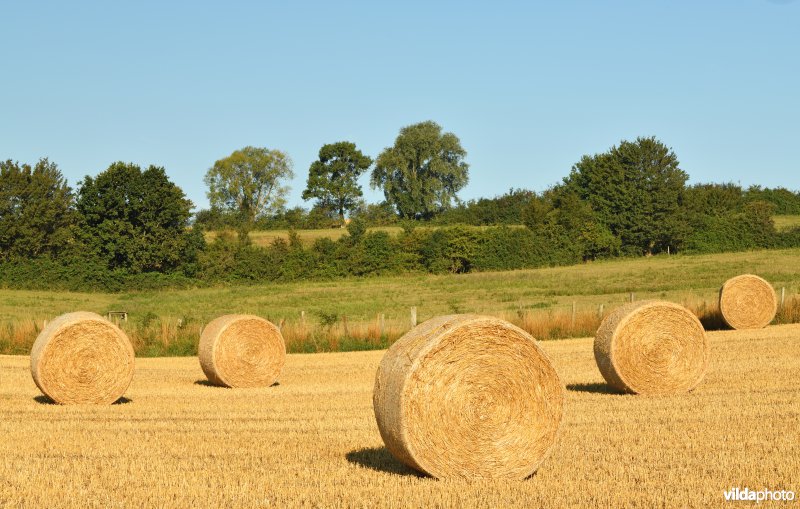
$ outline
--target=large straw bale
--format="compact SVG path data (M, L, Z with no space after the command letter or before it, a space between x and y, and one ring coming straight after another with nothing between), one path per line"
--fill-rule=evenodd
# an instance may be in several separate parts
M609 385L620 391L642 394L665 394L686 392L696 387L702 380L707 370L710 354L708 341L704 328L696 316L684 307L674 303L661 301L642 301L623 305L604 319L595 336L594 353L599 370Z
M208 324L202 332L199 347L199 359L204 372L212 384L233 388L262 387L272 385L278 378L286 360L286 348L281 332L274 324L258 316L233 314L219 317Z
M745 274L731 278L721 287L719 295L719 308L723 319L732 329L759 329L768 325L775 317L777 310L777 296L771 284L757 275Z
M34 343L31 354L31 372L35 383L44 394L58 404L110 404L121 398L130 384L134 373L134 351L126 334L115 325L97 314L89 312L74 312L59 316L48 324L40 333Z
M545 458L554 443L561 421L564 398L564 388L549 358L530 335L521 329L499 318L471 315L449 315L428 320L401 337L386 353L377 372L373 398L374 409L379 430L389 451L406 465L437 478L501 478L522 479L531 475Z

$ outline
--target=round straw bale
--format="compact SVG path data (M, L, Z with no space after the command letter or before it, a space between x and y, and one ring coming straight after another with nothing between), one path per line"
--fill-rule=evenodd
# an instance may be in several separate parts
M642 394L664 394L685 392L697 387L706 373L710 354L709 345L704 328L696 316L686 308L674 303L659 301L642 301L623 305L604 319L595 336L594 347L595 358L600 371L609 385L620 391Z
M719 299L720 314L727 325L734 329L758 329L767 326L775 317L777 310L777 297L772 285L763 279L754 275L746 274L734 277L725 282L720 290Z
M48 324L40 333L34 343L31 353L31 371L34 381L43 394L59 404L110 404L121 398L131 383L134 371L134 351L126 334L115 325L97 314L89 312L74 312L59 316Z
M232 388L259 387L269 386L276 381L285 363L286 353L284 341L280 331L275 325L264 319L257 316L232 314L219 317L210 322L202 332L199 347L199 359L203 370L211 383Z
M531 475L545 458L554 443L561 421L564 398L564 388L550 360L528 333L502 319L472 315L449 315L428 320L405 334L384 355L377 372L373 396L374 411L381 435L389 451L399 460L408 466L437 478L501 478L522 479Z

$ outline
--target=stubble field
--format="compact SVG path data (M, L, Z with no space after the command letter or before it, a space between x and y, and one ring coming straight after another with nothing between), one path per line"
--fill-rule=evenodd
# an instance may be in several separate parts
M568 391L561 435L550 456L534 476L522 482L447 482L419 476L393 460L383 446L374 420L371 399L373 378L383 351L290 355L279 384L265 389L226 389L207 386L196 358L139 358L133 383L122 402L108 407L64 407L51 404L41 396L30 378L27 356L0 356L0 506L103 507L470 507L709 507L726 505L722 491L733 488L800 490L800 325L784 325L753 332L710 332L713 359L705 382L688 395L648 398L609 393L594 364L591 338L540 343L553 360Z

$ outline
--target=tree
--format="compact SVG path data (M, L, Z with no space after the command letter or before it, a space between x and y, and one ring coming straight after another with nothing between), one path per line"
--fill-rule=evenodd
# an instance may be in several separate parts
M240 238L246 237L258 217L280 211L285 206L285 197L289 190L288 186L281 185L284 180L293 178L292 161L286 153L276 150L248 146L234 152L228 157L216 161L206 174L205 181L209 188L207 193L211 206L234 212L239 216L240 226Z
M771 203L775 206L775 214L784 215L793 215L800 214L800 192L793 192L782 187L772 189L768 188L763 188L757 185L753 185L748 188L744 194L744 197L747 202L758 201L763 201Z
M569 238L572 238L584 261L618 254L620 246L620 240L612 234L610 230L598 221L595 214L590 205L572 192L556 190L554 194L555 222Z
M430 219L436 214L450 207L451 201L456 197L456 193L468 183L468 165L464 160L466 152L461 146L459 139L452 133L442 133L442 128L433 121L427 121L402 128L393 147L386 148L379 156L371 176L371 187L382 189L387 201L395 207L401 218L420 219Z
M363 238L367 231L367 225L365 221L359 217L355 217L347 226L348 235L350 240L352 244L356 244L360 242Z
M776 208L774 204L764 201L752 201L744 205L742 213L742 218L743 230L747 232L751 239L751 244L757 247L766 248L773 247L775 240L776 232L773 217Z
M318 199L318 205L329 207L337 211L342 227L344 224L345 212L352 212L361 204L359 199L363 194L357 179L372 165L372 159L357 149L354 143L344 141L325 145L319 150L319 159L310 166L306 189L303 192L302 197L305 201L314 198Z
M135 164L116 162L94 178L86 176L79 190L76 206L80 215L81 229L85 243L102 259L106 261L110 269L125 269L134 273L156 271L167 272L189 261L186 254L187 248L194 244L187 229L192 204L185 196L182 190L169 180L163 168L152 166L143 171Z
M45 158L39 160L33 167L8 160L0 163L0 259L6 259L10 257L33 257L56 254L68 244L72 238L72 227L74 219L73 195L57 165Z
M197 211L194 215L194 219L192 225L194 229L210 231L219 230L223 230L236 227L238 223L234 214L229 211L224 211L215 206L208 209L204 209Z
M573 192L562 186L548 190L542 197L534 195L523 215L525 225L537 235L545 239L551 244L562 244L585 261L616 255L619 250L620 242L605 225L600 223L590 205Z
M686 210L693 214L718 215L726 215L741 210L744 203L744 195L741 187L732 183L715 184L698 184L686 188L684 194L683 205Z
M549 221L553 208L551 200L538 196L534 194L527 205L522 212L522 222L531 230L536 231L546 225Z
M687 174L679 168L679 162L674 152L654 137L644 138L639 137L635 142L623 141L605 153L584 157L573 167L569 176L564 179L564 185L582 199L587 201L602 223L608 227L614 235L621 239L623 247L629 251L648 254L662 250L673 243L678 231L682 229L677 213L681 204L687 178Z

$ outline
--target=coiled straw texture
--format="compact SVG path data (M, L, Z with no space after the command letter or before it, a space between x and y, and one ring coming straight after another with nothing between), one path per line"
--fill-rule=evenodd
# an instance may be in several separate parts
M766 326L775 318L778 303L776 294L771 284L765 280L755 275L746 274L734 277L725 282L720 290L719 299L720 312L725 323L733 329L758 329Z
M31 354L31 371L34 382L44 394L58 404L110 404L121 398L131 383L134 372L134 351L126 334L115 325L95 313L87 312L75 312L62 315L50 322L40 333L34 343Z
M597 331L594 344L594 353L599 370L609 385L620 391L641 394L672 394L686 392L696 387L702 380L707 370L710 354L709 344L703 326L695 315L681 305L660 301L639 301L622 306L606 317Z
M210 322L202 332L199 345L199 358L202 369L212 384L234 388L262 387L272 385L278 378L286 360L286 348L281 332L275 325L260 317L251 315L224 315Z
M472 315L448 315L428 320L405 334L387 351L377 371L373 400L375 415L381 435L389 451L404 464L437 478L501 478L522 479L531 475L545 458L554 443L561 422L564 397L564 388L550 360L528 333L507 322L496 318Z

